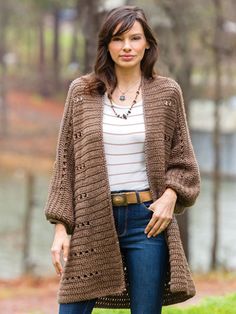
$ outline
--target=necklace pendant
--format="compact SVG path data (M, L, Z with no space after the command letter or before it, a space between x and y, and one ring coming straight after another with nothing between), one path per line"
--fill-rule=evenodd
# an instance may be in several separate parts
M112 102L112 98L110 98L111 107L114 112L116 116L117 117L123 119L127 119L129 114L130 114L133 107L137 102L138 94L139 96L141 85L141 81L138 89L136 93L136 95L132 103L132 104L128 110L126 114L125 113L121 114L119 114L115 111L114 106ZM126 100L125 93L120 90L119 87L118 88L122 94L123 95L119 96L119 100L121 101L125 101Z

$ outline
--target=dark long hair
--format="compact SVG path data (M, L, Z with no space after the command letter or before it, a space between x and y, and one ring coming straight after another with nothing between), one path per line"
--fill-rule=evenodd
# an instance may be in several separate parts
M94 67L94 74L93 78L90 82L89 87L90 92L97 92L102 95L107 90L109 94L113 91L117 84L117 80L115 74L114 63L108 50L108 46L114 34L116 27L120 24L119 28L115 35L119 35L131 29L135 22L138 21L143 28L144 34L149 45L149 49L146 49L144 56L141 62L141 70L144 77L151 80L155 75L154 66L158 56L158 44L148 23L144 12L141 8L134 6L121 6L110 11L107 15L103 23L99 33L98 39L97 54Z

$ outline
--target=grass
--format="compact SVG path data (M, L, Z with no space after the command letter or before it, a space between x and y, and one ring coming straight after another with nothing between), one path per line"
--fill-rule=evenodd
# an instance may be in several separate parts
M224 297L210 297L206 298L198 305L194 306L190 306L186 308L178 308L175 306L163 307L163 309L162 314L236 314L236 294L231 294ZM130 314L130 310L121 310L101 309L94 309L92 313L95 314Z

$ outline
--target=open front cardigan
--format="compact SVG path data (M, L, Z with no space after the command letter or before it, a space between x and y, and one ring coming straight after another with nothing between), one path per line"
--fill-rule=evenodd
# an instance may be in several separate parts
M67 233L71 235L68 260L65 265L61 279L57 297L59 303L68 303L95 298L98 298L94 307L113 308L129 308L130 304L126 265L119 246L119 242L114 221L108 175L104 151L102 125L103 111L102 96L88 93L87 84L91 74L73 80L70 86L66 101L58 139L56 155L49 187L47 200L44 210L46 217L51 223L60 222L66 226ZM145 143L145 160L148 179L153 201L160 197L167 187L174 189L177 194L175 213L181 213L187 207L193 205L199 193L200 187L200 178L198 165L196 161L187 126L182 93L178 84L172 79L160 76L156 76L153 80L143 80L142 87L144 119L146 132ZM183 249L175 215L165 231L166 239L169 250L169 269L166 277L163 305L181 302L195 295L195 288Z

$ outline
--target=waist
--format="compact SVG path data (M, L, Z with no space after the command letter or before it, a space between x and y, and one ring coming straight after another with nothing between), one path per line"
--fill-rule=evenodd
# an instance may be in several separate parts
M152 200L152 197L150 189L144 189L146 190L136 191L138 190L130 191L115 191L111 192L112 205L115 206L124 206L130 204L134 204L146 202Z

